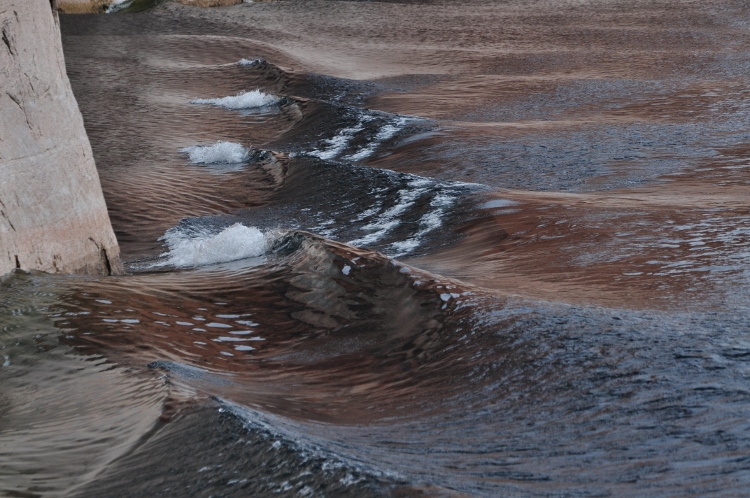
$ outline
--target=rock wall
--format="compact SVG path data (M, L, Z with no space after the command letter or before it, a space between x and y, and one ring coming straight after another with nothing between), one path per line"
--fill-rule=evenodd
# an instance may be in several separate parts
M0 0L0 275L16 268L52 272L105 274L121 272L118 245L111 226L92 153L80 113L66 74L55 0Z

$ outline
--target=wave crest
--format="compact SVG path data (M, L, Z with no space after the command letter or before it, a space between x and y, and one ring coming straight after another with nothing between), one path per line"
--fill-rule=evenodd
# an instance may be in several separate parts
M200 145L187 147L178 151L188 155L190 161L194 164L234 164L246 162L250 156L250 150L238 143L225 142L218 142L209 146L204 146Z
M236 223L216 233L204 232L190 232L178 226L169 230L159 239L166 242L169 249L167 253L162 254L163 260L152 266L196 267L258 257L262 256L268 252L275 238L272 234L262 232L257 228Z
M268 94L256 89L251 91L242 92L234 96L229 96L220 98L206 99L194 99L190 103L204 105L212 105L222 107L233 110L252 109L266 107L276 104L281 100L277 96Z

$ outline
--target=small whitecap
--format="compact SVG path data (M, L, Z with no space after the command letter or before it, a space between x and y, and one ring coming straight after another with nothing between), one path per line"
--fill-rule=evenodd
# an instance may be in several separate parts
M270 106L278 103L280 99L276 96L268 94L256 89L251 91L242 92L234 96L229 96L221 98L205 99L195 99L190 102L194 104L207 105L212 105L234 110L253 109Z
M240 351L251 351L256 349L251 346L245 345L238 345L234 347L235 350Z
M227 142L218 142L210 146L199 145L182 148L179 152L187 154L191 163L196 164L237 164L246 162L249 157L249 149L237 143Z
M342 270L342 272L343 274L348 276L351 270L351 266L347 265L345 265Z
M96 302L98 302L102 304L112 304L112 301L103 299L97 299Z
M160 240L164 240L169 248L168 252L161 255L164 259L152 266L194 267L221 263L262 256L269 250L272 240L271 236L254 227L249 227L237 223L217 233L210 233L188 234L176 229L169 230ZM205 321L203 317L196 317L192 320Z
M242 66L248 67L252 67L260 64L264 61L261 59L248 59L242 58L241 60L237 62L237 65Z
M185 326L193 326L194 324L190 322L180 321L179 321L174 322L178 325Z
M115 13L128 7L132 4L133 0L113 0L106 9L105 13L109 14L111 13Z
M211 322L206 324L207 327L218 328L232 328L232 326L227 324L216 322Z

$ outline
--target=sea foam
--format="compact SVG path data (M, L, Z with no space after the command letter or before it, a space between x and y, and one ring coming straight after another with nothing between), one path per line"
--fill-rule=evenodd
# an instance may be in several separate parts
M266 107L278 103L280 99L276 96L268 94L256 89L252 91L242 92L234 96L229 96L221 98L207 99L195 99L190 102L196 104L212 105L234 110L251 109Z
M401 131L409 121L409 117L398 117L398 118L389 123L385 124L378 132L371 143L361 149L357 152L343 159L353 161L358 161L366 158L372 155L381 143L391 138Z
M178 227L168 230L160 240L165 241L169 249L167 253L162 254L163 260L153 266L195 267L227 262L263 256L269 250L274 237L254 227L250 227L237 223L217 233L187 233Z
M242 163L248 160L250 150L239 144L230 142L218 142L209 146L192 146L181 149L178 151L188 155L190 162L197 164L233 164Z
M236 63L240 66L252 67L260 64L264 61L261 59L251 59L253 60L242 58Z
M109 14L110 13L115 13L126 8L130 6L133 0L115 0L110 3L105 12Z

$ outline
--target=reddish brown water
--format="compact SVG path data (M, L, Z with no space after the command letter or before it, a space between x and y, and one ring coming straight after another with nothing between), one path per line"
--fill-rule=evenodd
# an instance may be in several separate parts
M741 495L750 481L748 415L750 208L747 148L750 118L746 104L750 14L741 2L549 2L264 2L203 10L166 2L146 13L61 17L68 72L89 132L110 213L130 273L97 279L15 274L3 280L0 385L0 490L11 496L478 495L482 496ZM268 106L236 109L190 103L258 89L281 100ZM232 141L221 150L197 149L210 164L196 163L181 148Z

